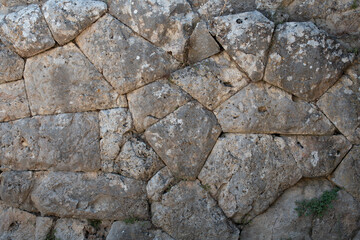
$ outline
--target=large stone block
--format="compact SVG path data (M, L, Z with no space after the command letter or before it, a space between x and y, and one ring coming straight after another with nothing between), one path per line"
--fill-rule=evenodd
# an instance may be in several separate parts
M107 6L103 1L89 0L48 0L42 7L42 11L44 12L44 16L55 39L59 44L63 45L72 40L83 30L88 27L100 17L107 10Z
M312 22L289 22L278 26L275 32L274 39L274 44L270 47L269 57L265 73L264 80L269 83L279 87L307 101L312 101L318 98L339 79L344 70L352 61L353 55L347 54L346 49L332 39L323 31L318 28Z
M1 40L13 48L20 56L25 57L29 57L44 51L50 48L55 45L55 42L48 27L43 15L39 6L35 4L32 4L16 12L11 13L7 15L2 19L0 19L0 32Z
M181 240L200 240L210 239L214 240L219 239L239 239L239 231L234 224L229 221L217 205L215 200L211 198L207 192L202 188L198 181L183 181L171 188L169 192L164 195L161 202L156 202L152 204L151 209L153 215L152 220L155 226L160 227L176 239Z
M100 167L99 128L98 113L76 113L74 114L63 114L51 116L37 116L0 124L0 164L2 169L23 170L44 170L67 171L97 171Z
M219 54L183 69L178 70L171 74L171 81L178 85L211 111L219 105L233 95L247 84L248 79L246 75L239 71L235 62L231 60L230 56L224 52Z
M148 204L146 198L146 184L141 181L128 178L115 174L87 173L55 172L51 172L42 178L34 189L31 194L31 199L34 203L35 207L44 215L53 215L61 217L85 218L86 219L122 220L132 218L147 219L149 214L148 209Z
M284 190L295 184L302 176L297 164L285 142L281 137L276 137L269 135L259 135L251 134L247 135L235 134L226 134L218 140L199 175L199 178L203 185L208 186L212 196L216 197L222 209L227 217L231 218L238 223L245 223L268 208Z
M249 77L252 81L258 81L263 78L266 61L266 55L271 41L274 28L274 23L257 11L238 14L216 17L212 23L212 29L216 35L217 39L227 52L231 55L242 70L246 72Z
M148 128L145 132L145 137L149 143L168 167L175 177L190 179L195 179L200 171L207 156L211 150L221 132L221 129L213 113L205 109L199 103L190 102L180 108L160 121Z
M288 134L319 135L330 135L334 132L335 128L322 112L316 109L313 105L300 100L293 100L291 95L277 88L267 84L261 83L253 83L240 90L240 91L215 109L215 113L224 132L253 133L262 133L273 134L271 133Z
M164 117L183 105L191 99L189 95L177 86L163 79L164 80L157 81L147 85L132 92L127 95L129 103L129 107L134 119L134 124L137 131L141 132Z
M189 3L185 0L159 0L155 1L151 0L137 0L133 1L123 0L111 0L109 3L109 12L133 30L155 45L172 54L177 59L180 61L184 61L186 56L184 54L187 42L193 30L193 26L198 20L197 14L193 12Z
M101 18L89 28L84 31L77 37L76 41L80 48L85 54L103 74L106 79L121 93L126 93L158 79L163 77L179 67L179 63L164 51L156 47L144 39L135 34L125 25L110 15L107 14Z
M68 45L54 49L31 58L27 60L24 73L25 83L30 103L31 110L33 114L52 114L68 112L76 112L110 108L122 106L126 106L126 100L124 96L119 95L97 70L94 66L73 43L69 43Z

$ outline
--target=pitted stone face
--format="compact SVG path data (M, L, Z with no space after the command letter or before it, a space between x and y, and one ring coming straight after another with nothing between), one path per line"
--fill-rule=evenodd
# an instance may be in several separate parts
M266 54L269 47L274 29L274 23L268 19L258 11L248 12L239 14L217 17L216 17L212 23L212 29L216 35L217 39L228 53L229 53L244 72L246 72L249 77L252 81L257 81L262 80L266 62Z
M360 57L353 58L360 46L359 9L357 1L349 0L28 0L0 1L0 239L22 240L61 239L154 240L317 239L360 239L359 145L360 139ZM321 216L299 216L296 209L300 206L298 201L309 201L312 208L325 210ZM333 187L342 187L334 192Z
M332 39L323 31L317 28L313 23L309 22L298 23L294 22L290 22L278 26L275 32L274 43L270 50L268 63L266 69L264 80L269 83L279 87L307 101L312 101L318 98L331 86L338 80L344 70L352 61L353 55L346 52L346 49Z
M188 40L193 30L193 26L198 20L197 14L193 12L189 3L185 0L134 0L130 1L126 0L113 0L109 2L109 12L118 19L143 37L151 42L165 51L171 53L178 60L182 62L186 60L184 53Z
M110 15L107 14L101 18L89 28L77 37L76 41L80 48L95 66L102 72L104 76L111 84L111 85L121 93L127 93L140 87L163 77L167 75L179 67L179 63L168 54L132 32L132 30Z
M55 39L59 44L63 45L74 39L80 32L89 26L99 18L107 10L107 6L104 2L92 0L49 0L43 5L42 10L44 12L44 16Z
M34 4L15 12L7 15L0 21L0 32L1 40L13 47L18 54L23 57L29 57L46 50L50 48L56 44L53 38L39 6Z
M221 129L217 122L216 117L209 111L204 108L198 103L190 102L180 108L157 123L148 128L145 133L145 136L147 140L169 168L173 175L179 178L195 179L200 171L203 164L207 156L214 145L218 136L220 135Z

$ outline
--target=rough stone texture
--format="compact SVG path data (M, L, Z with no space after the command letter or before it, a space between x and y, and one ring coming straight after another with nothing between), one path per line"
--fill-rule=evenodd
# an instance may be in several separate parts
M148 204L146 200L146 184L141 181L128 178L114 174L91 173L49 172L34 189L31 194L31 199L34 203L35 207L43 214L64 217L84 218L88 219L121 220L133 217L135 218L144 219L148 218Z
M344 75L332 88L321 97L317 103L317 105L333 123L351 142L356 144L360 144L360 104L359 100L360 96L360 63L359 58L357 61L347 72L348 75Z
M128 94L127 96L129 103L129 107L134 119L134 124L137 131L141 132L167 115L183 105L190 100L190 97L176 85L172 84L165 80L161 80L147 85Z
M24 81L20 79L20 81L6 83L4 84L0 84L0 122L5 121L13 120L21 118L29 117L30 113L29 104L27 99L25 90Z
M193 32L190 37L189 42L189 46L188 59L189 63L195 63L211 56L220 52L220 47L210 33L208 28L205 22L198 22Z
M4 16L9 13L19 10L31 4L36 4L40 5L46 1L47 0L0 0L0 19L3 15Z
M117 94L109 84L90 62L72 42L66 46L60 47L34 57L27 60L24 73L25 83L30 103L31 110L33 114L51 114L67 112L77 112L116 107L117 106L125 106L126 102L125 97Z
M21 79L23 75L24 64L24 60L18 55L14 52L12 51L2 43L0 41L0 84L2 83Z
M0 238L5 240L9 239L14 240L21 240L26 239L31 240L35 240L36 224L36 216L27 212L19 210L15 208L9 207L0 202Z
M169 168L173 175L180 178L195 179L200 171L205 160L208 154L211 150L221 132L221 129L214 115L209 111L205 109L198 103L190 102L180 108L173 113L169 115L146 130L145 135L146 139Z
M282 191L295 184L301 177L301 172L297 167L296 162L293 157L284 140L280 137L276 137L268 135L255 135L227 134L220 138L214 147L199 176L203 185L208 186L212 195L218 199L219 205L227 216L231 218L238 223L244 223L267 209L273 201L275 201Z
M37 216L36 221L35 240L48 240L47 237L53 225L53 219L48 217L38 217Z
M334 127L326 117L311 104L301 101L293 101L291 95L275 87L261 83L253 83L244 88L239 92L215 109L215 113L224 132L255 133L268 133L293 134L316 135L329 135L333 133Z
M94 22L102 15L104 14L107 9L107 6L104 2L91 0L49 0L43 5L42 9L44 16L55 39L59 44L63 45L72 40L83 30L89 26Z
M151 230L152 226L151 222L147 221L139 221L132 224L127 224L123 222L119 221L117 221L112 224L111 229L106 239L107 240L119 240L117 239L126 240L135 240L139 239L144 240L174 240L169 235L165 233L160 230Z
M185 0L145 0L128 1L126 0L113 0L109 2L109 12L133 30L157 46L172 54L177 59L184 62L185 58L184 53L187 41L191 34L196 21L197 21L197 15L193 12L189 3Z
M39 6L34 4L15 12L7 15L1 20L0 18L0 37L3 42L10 45L14 48L17 53L23 57L29 57L46 50L54 46L55 42L47 25L43 15Z
M251 11L255 10L256 6L255 1L257 0L241 0L243 1L235 0L214 0L210 1L206 0L190 0L190 1L195 8L203 18L208 19L222 15L236 14L237 13Z
M154 225L160 227L177 240L208 239L239 239L239 231L223 214L221 210L216 204L215 200L210 197L197 181L183 181L172 188L169 192L164 195L161 202L154 202L151 207L152 213L152 221Z
M334 183L342 187L360 202L360 150L360 146L354 146L340 164L332 176L331 179Z
M360 47L360 0L86 0L0 0L0 240L98 239L117 240L233 239L360 240L360 194L359 190L360 116L360 59L353 61ZM311 199L336 186L341 187L333 206L322 217L298 216L295 210L297 200Z
M153 176L148 182L146 187L147 193L148 198L152 200L153 201L160 201L162 194L165 190L171 186L171 185L175 180L175 179L172 175L168 167L164 167Z
M0 124L0 164L2 169L23 170L43 170L66 171L97 171L100 167L99 133L98 126L98 117L97 113L76 113L74 114L63 114L51 116L40 116L18 120Z
M353 55L347 54L345 48L333 40L323 31L317 28L313 23L309 22L298 23L296 22L290 22L278 26L275 32L274 39L274 43L270 49L268 62L265 73L264 80L289 92L305 100L310 101L317 99L319 97L338 80L344 70L352 61Z
M332 34L340 35L347 35L352 34L356 36L360 34L360 24L357 20L360 16L359 8L359 4L351 0L326 0L321 2L308 0L294 0L283 9L289 14L291 21L303 21L312 20L323 29L327 31Z
M114 109L103 110L99 112L100 137L101 137L100 143L100 147L102 164L102 171L110 172L114 171L113 166L113 162L118 155L122 146L131 135L131 131L133 128L133 121L130 112L125 108L116 108Z
M76 41L80 48L102 73L107 80L121 93L126 93L131 91L166 75L178 68L179 64L168 54L133 33L130 29L110 15L107 14L90 27L84 31L77 37Z
M305 216L299 217L295 210L296 206L296 201L318 197L326 190L330 190L332 187L328 181L321 179L316 180L305 180L300 182L295 186L287 191L278 199L276 203L272 206L263 214L257 217L250 223L244 227L241 235L241 239L328 239L351 239L351 236L355 234L360 223L359 204L349 194L342 190L339 191L336 199L333 203L334 208L329 208L322 218L318 218L310 216Z
M33 172L29 171L10 171L8 172L3 172L0 176L0 183L1 181L0 190L0 199L5 203L11 206L28 210L34 210L30 201L29 196L34 184L34 176Z
M137 179L146 181L151 178L154 174L156 172L164 166L163 162L159 158L152 148L139 138L134 137L128 140L123 146L119 154L114 163L114 171L119 173L125 176Z
M232 15L216 17L212 23L212 27L217 39L227 52L233 57L236 62L248 75L252 81L260 81L263 77L266 61L266 54L269 47L274 29L274 23L269 20L258 11L250 12Z
M224 52L210 58L188 67L177 71L171 74L171 81L173 82L182 88L202 104L209 109L212 110L235 93L246 85L247 85L248 77L238 70L236 64L231 59L229 55Z
M72 219L64 218L57 220L57 221L54 227L55 233L54 235L56 239L67 240L81 240L86 239L85 236L85 227L88 223L84 220Z
M292 153L295 159L302 171L302 175L305 177L317 177L329 175L341 161L350 149L351 145L344 136L340 135L333 136L305 136L289 137L285 137L285 140L290 147Z

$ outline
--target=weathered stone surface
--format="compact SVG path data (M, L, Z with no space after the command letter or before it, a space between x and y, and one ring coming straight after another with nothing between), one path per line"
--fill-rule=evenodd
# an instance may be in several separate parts
M134 118L134 124L137 131L141 132L151 125L157 122L164 117L189 101L190 97L182 90L176 85L172 84L165 80L160 80L147 85L128 94L127 96L129 103L129 107L132 114Z
M216 204L215 200L211 198L207 192L201 187L198 181L182 181L163 196L162 201L152 203L151 209L153 214L152 219L153 224L161 228L177 240L208 239L239 239L239 230L231 222L226 219L221 210Z
M164 167L153 176L148 182L146 187L147 193L148 198L152 200L153 201L160 201L162 194L175 180L175 179L172 175L168 167Z
M88 219L87 221L88 223L85 227L85 235L86 239L105 239L109 232L112 224L114 222L111 220L94 220Z
M31 191L34 184L34 176L33 172L29 171L10 171L8 172L3 172L0 176L0 199L5 203L11 206L28 210L33 210L30 201L29 196Z
M101 18L89 28L84 31L77 37L76 41L80 48L102 73L107 80L121 93L126 93L131 91L166 75L178 68L179 63L168 54L133 33L130 29L110 15L107 14Z
M203 168L199 176L203 185L208 186L212 195L218 199L219 205L227 216L231 218L237 223L246 222L268 208L273 201L275 201L282 191L295 184L301 177L301 172L297 167L296 163L284 140L280 137L276 137L269 135L256 135L226 134L218 140Z
M0 22L0 32L1 40L5 43L10 44L14 48L17 53L23 57L29 57L46 50L54 46L55 42L52 37L51 33L47 25L43 15L39 6L35 4L32 4L27 7L20 10L16 12L6 15Z
M152 226L151 222L147 221L138 221L134 223L130 224L126 224L126 223L119 221L117 221L112 224L111 229L106 239L107 240L139 240L175 240L168 235L160 230L151 230Z
M355 237L354 236L353 240L360 240L360 230L359 230Z
M56 48L52 50L34 57L27 60L24 73L25 83L30 103L31 110L33 114L50 114L68 112L75 112L109 108L126 105L126 101L124 96L120 96L109 84L90 62L73 43L69 43L68 45Z
M343 35L354 34L352 35L360 34L360 24L358 20L360 16L360 12L358 10L358 3L351 0L326 0L319 2L320 1L302 0L294 0L289 4L285 4L284 10L290 15L290 20L295 21L306 21L310 20L315 21L316 24L327 31L331 34L339 35Z
M247 84L248 79L245 74L244 74L238 70L236 65L227 54L224 52L220 54L204 60L196 64L177 71L171 74L171 80L191 95L206 107L211 110L212 110Z
M351 239L359 228L360 226L360 206L359 202L354 199L350 194L343 190L338 192L338 197L333 203L333 209L329 209L324 215L323 218L314 218L312 224L312 239L329 239L333 240L342 239Z
M18 55L3 44L0 41L0 83L21 79L23 75L24 64L24 60Z
M261 10L269 12L273 16L280 6L282 6L283 1L284 3L287 1L281 0L255 0L256 4L256 8Z
M184 53L187 41L190 36L193 29L193 26L197 20L197 15L193 12L189 3L185 0L162 0L158 1L148 0L147 1L139 0L133 2L125 0L113 0L109 2L109 12L133 30L157 46L168 52L171 52L174 57L180 61L184 61Z
M63 45L72 40L83 30L89 26L99 18L107 10L107 6L104 2L100 1L92 0L49 0L43 5L42 9L44 16L55 39L59 44Z
M205 109L198 103L190 102L180 108L160 121L148 128L145 133L146 139L169 168L173 175L180 178L195 179L199 172L208 154L211 150L215 143L217 138L221 134L221 129L214 115L209 111Z
M47 237L53 225L53 219L48 217L38 217L37 216L36 221L35 240L48 240Z
M317 135L331 135L334 131L334 127L326 117L312 105L303 101L293 101L291 95L275 87L261 83L253 83L246 87L219 106L215 111L215 113L224 132L255 133L269 133L292 134Z
M0 238L5 240L9 239L14 240L21 240L26 239L31 240L35 240L36 222L36 216L27 212L19 210L15 208L9 207L0 202Z
M99 112L100 130L100 135L101 139L100 142L100 146L102 165L102 171L110 172L114 172L113 166L113 162L118 155L122 146L131 135L131 131L133 128L133 121L130 113L127 108L117 108L113 109L103 110Z
M32 4L36 4L40 5L46 1L48 0L0 0L0 17L1 19L1 15L5 15L12 12L19 10L22 8L26 7L28 5Z
M61 217L68 217L94 219L122 220L132 217L142 219L148 218L148 205L146 199L146 184L141 181L128 178L114 174L88 173L56 172L51 172L44 177L31 193L31 199L34 203L35 207L44 215L53 215Z
M189 45L188 60L191 63L195 63L211 56L220 52L220 48L216 41L215 40L211 35L207 26L205 22L198 22L193 32L190 37L189 41Z
M151 223L148 221L144 221L136 222L132 224L127 224L123 222L119 221L115 221L112 225L109 233L106 239L107 240L119 240L117 239L132 240L138 239L147 240L152 240L153 238L150 233L149 230L151 227Z
M236 62L248 75L252 81L258 81L263 78L266 60L266 54L269 47L274 29L274 23L269 20L258 11L254 11L252 12L240 13L240 14L216 17L212 23L212 27L217 39L227 52L233 57Z
M296 201L308 200L316 197L320 197L325 190L330 190L331 186L329 182L321 179L322 180L303 180L293 187L284 192L284 194L264 213L256 217L247 225L243 229L241 235L241 239L267 240L268 239L288 239L290 238L295 240L306 239L311 239L312 216L305 216L299 217L295 209L297 206Z
M54 235L56 239L67 240L82 240L86 239L85 234L85 227L88 223L84 220L76 219L75 219L64 218L57 220L53 230L55 231Z
M26 95L24 81L20 79L20 81L6 83L4 84L0 84L0 122L5 121L13 120L30 116L30 112L29 105Z
M99 140L98 113L76 113L74 114L63 114L51 116L38 116L0 124L0 164L2 169L25 170L43 170L66 171L97 171L100 167Z
M360 150L360 146L354 146L340 164L332 176L331 179L334 183L342 187L360 202Z
M299 217L295 209L297 207L296 202L321 196L324 191L333 188L329 182L323 179L317 179L315 180L303 180L295 186L287 191L263 214L257 217L244 228L241 235L241 239L307 239L350 239L356 232L360 225L360 218L359 203L354 200L347 192L340 190L336 199L332 204L334 208L329 208L323 217L303 216Z
M163 162L159 158L152 148L146 144L142 139L133 137L126 142L123 146L120 153L116 159L114 165L114 171L119 173L125 176L145 181L151 178L154 174L156 172L164 166Z
M293 155L299 167L302 171L302 175L305 177L316 177L325 176L331 173L340 162L350 149L351 145L344 136L340 135L333 136L306 136L288 137L284 137L285 140L290 147L291 152Z
M360 110L360 89L360 62L358 62L347 71L348 75L344 75L332 88L321 97L317 103L317 105L324 113L334 124L351 142L356 144L360 144L360 120L359 116Z
M289 92L305 100L310 101L314 100L321 96L324 92L336 82L341 75L343 71L352 61L353 55L346 53L346 50L333 40L323 31L319 29L311 22L289 22L278 26L275 32L274 39L274 43L270 49L268 62L265 73L264 80Z
M243 1L235 0L214 0L210 1L206 0L190 0L190 1L195 8L199 12L202 17L206 19L210 19L213 17L224 15L234 14L242 12L253 11L256 7L255 0L241 0Z

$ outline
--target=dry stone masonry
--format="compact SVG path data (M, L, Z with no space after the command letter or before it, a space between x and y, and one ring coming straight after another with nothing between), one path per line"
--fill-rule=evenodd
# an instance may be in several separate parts
M0 240L101 240L248 240L313 239L360 240L360 2L356 0L110 0L0 0ZM300 201L317 199L334 188L339 188L330 208L320 215L299 215L296 210Z

